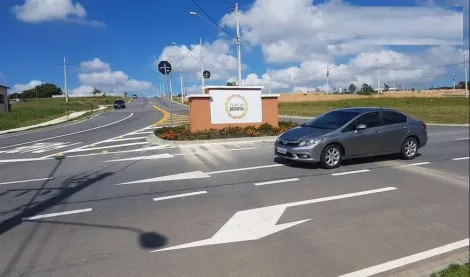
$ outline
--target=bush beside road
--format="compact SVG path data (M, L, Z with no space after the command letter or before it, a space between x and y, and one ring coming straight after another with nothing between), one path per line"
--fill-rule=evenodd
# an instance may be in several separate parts
M377 107L394 108L429 123L444 123L469 124L469 99L453 97L419 97L395 98L391 97L387 98L374 98L348 99L328 101L292 102L279 102L279 114L285 115L302 116L317 116L333 109L349 107Z
M181 141L194 140L222 139L229 138L258 137L265 136L273 136L278 135L294 127L298 126L298 124L291 122L279 122L279 127L274 127L266 123L258 127L253 126L241 127L229 127L218 130L210 130L191 132L187 124L174 127L165 127L155 130L155 135L159 138L165 140L177 140Z
M46 98L32 99L27 99L27 102L11 103L12 111L4 114L0 114L0 130L6 130L33 125L49 121L63 116L67 113L82 111L92 111L98 108L99 105L111 105L117 97L89 97L85 98L69 98L69 101L66 106L65 98Z
M467 263L463 265L459 264L452 264L450 265L446 268L438 272L433 273L430 277L469 277L470 275L470 263Z

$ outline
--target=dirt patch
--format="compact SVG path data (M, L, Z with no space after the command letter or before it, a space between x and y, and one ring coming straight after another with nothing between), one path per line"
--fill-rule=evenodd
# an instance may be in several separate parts
M393 97L393 98L416 97L440 97L457 96L461 96L465 95L465 90L427 90L425 91L416 92L409 91L391 92L387 92L379 95L365 96L367 95L345 94L334 94L326 95L322 93L281 93L279 100L281 102L293 102L316 101L329 101L349 99L379 98L388 98Z

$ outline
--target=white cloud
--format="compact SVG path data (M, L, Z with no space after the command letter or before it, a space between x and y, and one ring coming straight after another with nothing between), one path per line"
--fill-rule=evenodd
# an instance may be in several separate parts
M117 92L150 92L152 88L152 83L147 81L143 81L132 79L122 71L112 71L110 64L102 61L98 58L95 58L90 61L85 61L80 64L81 68L90 71L88 72L82 72L77 75L80 83L80 86L72 90L72 94L90 94L93 88L97 88L106 93L114 92L115 88Z
M270 63L300 62L306 60L327 61L330 56L357 54L365 50L377 49L377 46L388 45L461 45L463 34L463 13L435 6L401 7L392 6L376 7L361 7L349 4L340 0L332 0L316 5L310 0L255 0L248 10L241 12L240 17L242 32L242 42L254 45L260 45L266 61ZM228 14L221 19L224 26L235 27L235 14ZM450 1L464 1L462 0L446 0Z
M70 93L72 94L79 95L90 95L92 92L94 88L95 87L84 85L82 85L78 87L73 89Z
M25 84L17 84L13 85L10 91L10 95L12 93L20 93L26 90L32 89L39 85L43 84L43 82L38 80L31 80L29 83Z
M326 88L326 67L330 66L329 84L331 88L347 88L351 83L356 84L357 82L356 78L359 78L359 87L364 83L377 87L377 62L374 58L379 58L380 72L380 85L383 86L383 83L393 84L392 87L397 83L411 84L414 86L421 84L432 84L435 78L442 76L449 70L456 71L464 71L462 66L464 53L468 54L468 50L463 50L453 46L435 46L421 52L407 54L389 50L381 50L362 53L351 59L347 63L341 64L329 64L323 61L313 60L304 61L297 67L288 67L283 69L269 70L263 75L263 79L268 80L272 83L282 84L282 89L288 86L292 91L294 82L294 76L296 85L295 90L300 91L313 90L317 87ZM247 79L250 83L264 85L255 74Z
M102 62L99 58L94 58L93 60L81 62L80 65L80 66L83 70L92 71L97 71L110 70L110 65L111 64Z
M269 91L270 87L272 90L281 89L286 89L290 86L286 83L273 80L272 80L270 75L266 73L261 76L261 78L259 78L257 74L252 73L247 76L246 79L242 80L242 84L245 86L263 86L263 91Z
M94 20L86 20L87 13L84 7L78 2L75 3L71 0L26 0L23 5L17 5L12 8L18 20L28 23L33 23L57 21L71 22L83 25L87 25L101 27L105 27L104 23Z
M212 43L203 43L204 69L211 72L211 80L220 80L227 79L231 74L237 70L237 58L230 53L230 42L225 40L220 39L215 41ZM154 61L154 65L156 68L160 61L165 60L171 63L173 72L177 72L181 66L184 73L189 73L195 79L200 78L201 71L201 67L199 62L201 54L201 48L199 44L189 46L183 45L181 47L177 46L168 46L164 48L158 59ZM242 68L247 69L246 64Z

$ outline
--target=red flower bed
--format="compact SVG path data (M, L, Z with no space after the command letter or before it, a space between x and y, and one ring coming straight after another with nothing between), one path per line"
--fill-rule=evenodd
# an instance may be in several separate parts
M165 127L155 130L155 135L161 139L168 140L204 140L213 139L234 138L249 137L272 136L278 135L294 127L298 126L298 124L291 122L279 122L279 127L274 127L271 125L266 123L258 127L253 126L241 127L229 127L218 130L213 129L194 132L190 132L189 125L182 125L174 127Z

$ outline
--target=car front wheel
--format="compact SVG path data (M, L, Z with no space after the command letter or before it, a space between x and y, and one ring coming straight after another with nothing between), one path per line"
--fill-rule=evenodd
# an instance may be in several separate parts
M335 143L324 148L321 154L320 162L324 169L330 169L339 167L342 159L342 153L341 148L337 145Z
M416 139L412 137L409 137L403 142L401 150L400 155L403 159L408 160L414 159L417 155L418 145L418 143Z

